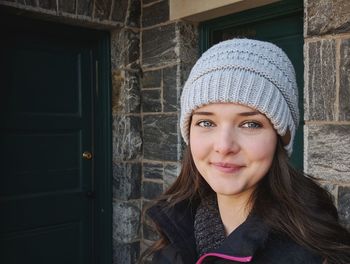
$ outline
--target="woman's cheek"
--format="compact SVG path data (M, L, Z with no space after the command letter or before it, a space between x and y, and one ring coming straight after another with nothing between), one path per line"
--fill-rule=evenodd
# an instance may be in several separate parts
M266 158L270 155L271 159L273 158L277 143L277 136L273 135L269 136L271 137L266 137L265 139L257 140L251 140L246 143L247 148L252 155L254 155L255 159L261 159Z
M192 154L193 157L198 158L204 157L209 150L210 152L211 146L210 148L211 142L211 137L210 133L206 133L201 131L199 131L195 128L193 132L190 135L190 146Z

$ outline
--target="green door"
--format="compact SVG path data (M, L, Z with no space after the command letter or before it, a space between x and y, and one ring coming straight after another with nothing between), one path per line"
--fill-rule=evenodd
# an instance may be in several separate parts
M291 60L296 70L297 82L299 90L299 107L301 116L300 120L299 128L296 134L291 162L297 167L301 169L303 168L303 73L304 66L303 63L303 5L302 1L296 0L291 1L289 0L236 14L204 23L201 28L202 38L202 49L203 51L214 44L226 39L237 38L251 38L271 42L283 49Z
M1 74L0 101L0 262L4 264L24 263L77 264L95 263L94 232L95 181L93 170L94 163L93 152L95 68L96 40L93 34L80 29L9 16L1 14L0 70Z

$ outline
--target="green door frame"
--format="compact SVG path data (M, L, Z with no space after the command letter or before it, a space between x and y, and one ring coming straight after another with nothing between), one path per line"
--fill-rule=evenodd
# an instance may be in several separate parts
M97 48L95 86L96 90L95 97L95 107L94 130L95 134L93 137L95 150L93 150L95 161L94 175L104 177L95 182L96 186L96 203L95 214L96 218L95 229L95 237L94 241L96 250L96 263L107 264L112 263L112 130L111 99L111 76L110 53L110 37L109 32L97 31L98 39Z
M283 0L278 2L264 6L248 10L203 22L199 25L200 47L200 53L204 52L214 44L214 32L252 23L265 20L296 14L303 14L303 0ZM303 155L297 155L303 153L303 139L302 141L303 133L302 128L304 124L303 117L304 112L303 109L303 84L299 85L299 99L301 122L297 134L299 139L295 140L300 143L294 145L294 150L291 162L299 169L303 170Z

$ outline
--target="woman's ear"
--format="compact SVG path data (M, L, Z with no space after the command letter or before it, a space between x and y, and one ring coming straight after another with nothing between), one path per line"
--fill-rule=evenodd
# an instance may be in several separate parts
M284 136L281 136L282 142L284 147L285 146L289 144L291 139L291 135L289 130L289 128Z

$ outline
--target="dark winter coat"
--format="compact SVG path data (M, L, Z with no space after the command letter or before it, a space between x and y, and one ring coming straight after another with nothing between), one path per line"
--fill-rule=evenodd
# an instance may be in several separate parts
M221 246L213 251L198 258L196 250L196 243L194 233L194 219L196 206L192 205L187 202L181 202L173 207L165 209L164 205L158 204L148 210L148 214L159 227L166 236L170 243L164 248L154 254L152 264L199 264L210 263L221 264L228 263L273 264L322 264L322 258L309 250L299 245L286 236L272 231L263 223L259 217L252 215L248 217L246 221L232 232L224 241Z

